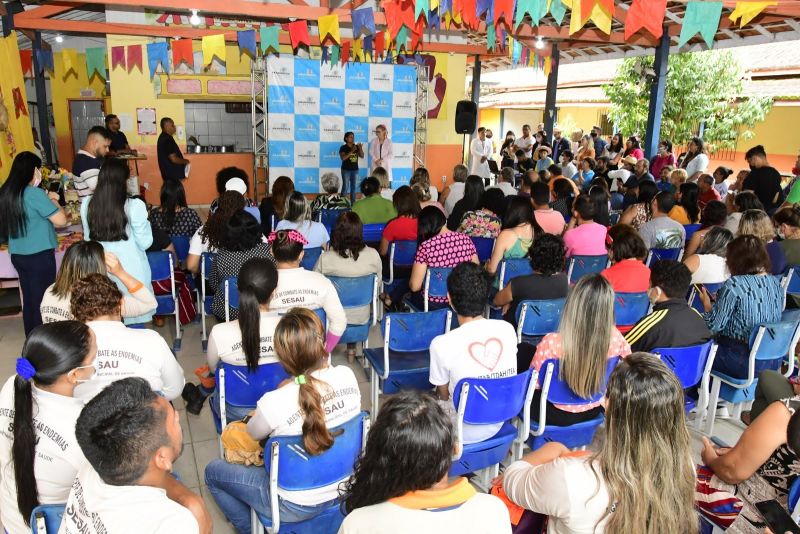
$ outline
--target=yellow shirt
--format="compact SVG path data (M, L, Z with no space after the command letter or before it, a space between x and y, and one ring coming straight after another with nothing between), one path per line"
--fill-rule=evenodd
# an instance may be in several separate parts
M670 218L681 224L686 225L691 224L687 213L683 206L675 205L668 214Z

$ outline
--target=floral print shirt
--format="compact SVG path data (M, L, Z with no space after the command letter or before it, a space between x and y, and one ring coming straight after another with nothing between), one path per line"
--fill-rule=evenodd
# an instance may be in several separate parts
M478 237L496 239L501 230L501 220L492 212L486 209L479 209L481 210L467 212L462 219L457 231L471 237Z

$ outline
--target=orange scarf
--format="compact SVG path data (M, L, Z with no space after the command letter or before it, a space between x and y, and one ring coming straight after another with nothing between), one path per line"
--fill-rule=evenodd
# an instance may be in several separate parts
M461 477L457 480L445 488L438 490L423 490L411 491L402 496L389 499L389 502L405 508L418 510L444 508L460 505L467 501L476 494L476 490L471 486L466 478Z

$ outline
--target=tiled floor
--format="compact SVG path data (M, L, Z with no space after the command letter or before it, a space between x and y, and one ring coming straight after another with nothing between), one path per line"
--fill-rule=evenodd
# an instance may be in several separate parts
M184 483L195 491L201 493L214 520L214 533L219 534L235 533L232 526L225 520L203 482L205 466L212 460L219 457L217 436L209 410L207 405L199 416L188 414L184 409L183 401L179 399L174 402L180 412L184 442L184 453L176 463L176 469ZM20 352L24 341L21 317L0 317L0 345L3 355L0 359L0 377L3 381L14 372L15 359ZM192 324L184 329L182 345L182 349L178 354L178 359L184 369L187 380L196 381L193 370L206 363L204 354L201 349L199 324ZM742 426L728 421L718 421L714 434L728 444L733 444L741 432ZM358 378L361 389L363 409L369 409L369 386L368 375L358 362L350 365ZM338 347L333 356L334 365L348 364L342 347ZM174 334L174 327L171 325L158 329L171 345ZM699 434L693 432L695 460L699 462L699 453L701 445ZM378 346L381 341L377 326L371 333L371 346Z

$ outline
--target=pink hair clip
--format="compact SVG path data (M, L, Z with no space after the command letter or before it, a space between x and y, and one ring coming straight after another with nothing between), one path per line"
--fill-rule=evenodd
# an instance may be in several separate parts
M287 240L300 243L304 245L308 244L307 240L302 234L295 230L280 230L271 232L267 239L268 243L272 244L279 236L279 232L283 232L284 235Z

